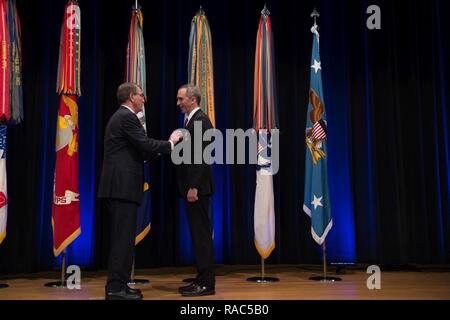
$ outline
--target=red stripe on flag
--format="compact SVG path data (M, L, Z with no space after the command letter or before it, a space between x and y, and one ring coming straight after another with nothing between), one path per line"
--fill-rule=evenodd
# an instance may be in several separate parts
M326 134L319 122L315 122L312 129L312 136L314 139L315 140L320 140L325 138L326 136Z

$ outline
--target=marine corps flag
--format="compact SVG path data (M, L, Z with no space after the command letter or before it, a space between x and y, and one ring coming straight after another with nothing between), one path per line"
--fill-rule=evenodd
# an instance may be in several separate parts
M319 245L322 245L328 233L332 226L332 222L330 200L328 188L327 155L327 124L322 85L321 73L322 69L321 64L319 46L319 36L318 27L315 23L311 30L313 36L312 53L310 71L310 80L309 99L305 135L306 150L305 169L305 181L303 210L311 217L311 230L312 236Z
M60 97L57 121L56 144L56 164L55 169L52 214L52 221L54 244L54 255L58 256L81 232L80 223L80 209L78 185L78 115L77 96L81 95L80 88L80 33L81 29L80 18L80 9L75 1L69 1L65 8L63 23L61 34L58 70L57 91Z
M259 23L257 34L255 56L254 91L254 127L258 134L258 162L256 170L256 186L254 208L254 219L255 245L261 257L265 259L269 256L275 247L275 218L272 163L269 156L271 147L271 130L276 128L276 95L274 67L274 54L273 39L271 21L268 10L264 7Z
M147 97L146 90L146 74L145 51L143 32L143 15L138 5L137 7L133 7L132 12L127 49L126 56L126 63L125 82L132 82L137 84L142 88L144 96ZM143 189L144 195L143 200L137 211L137 220L135 242L135 246L148 234L151 228L151 205L150 182L150 170L148 162L144 162L144 180ZM137 116L146 132L146 128L145 107L143 111L138 113Z
M208 116L214 128L215 126L215 115L214 92L213 58L211 34L208 21L204 12L200 6L199 12L192 18L189 42L188 75L188 79L191 84L193 84L199 88L201 93L201 101L200 106L203 112L208 115Z

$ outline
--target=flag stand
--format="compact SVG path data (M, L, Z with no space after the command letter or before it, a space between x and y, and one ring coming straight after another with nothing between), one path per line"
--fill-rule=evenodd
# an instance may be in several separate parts
M128 285L146 284L150 283L150 281L146 279L136 279L134 278L135 272L135 258L133 257L132 271L131 272L130 280L128 281Z
M66 287L65 274L66 256L66 249L64 249L62 253L62 262L61 277L61 281L51 282L45 284L46 287Z
M271 277L266 277L265 274L265 266L264 261L265 261L262 257L261 260L261 277L253 277L247 278L247 281L252 282L262 283L277 282L279 281L279 278Z
M323 260L323 265L324 275L322 276L314 276L309 278L309 280L324 282L332 282L341 281L342 279L338 277L327 277L327 271L326 264L327 266L326 259L326 241L324 241L322 246Z

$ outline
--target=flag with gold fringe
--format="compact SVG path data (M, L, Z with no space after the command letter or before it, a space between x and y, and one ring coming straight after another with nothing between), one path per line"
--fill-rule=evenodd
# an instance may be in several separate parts
M188 75L189 82L195 85L200 89L201 95L201 101L200 106L203 112L208 115L214 128L215 124L214 83L213 66L213 58L211 34L209 24L206 15L200 6L200 9L192 20L189 41Z
M136 83L142 88L144 96L147 98L146 87L146 74L145 51L143 32L143 14L139 6L133 6L132 11L128 42L126 54L126 64L125 81ZM150 170L148 162L144 162L144 180L143 189L144 195L143 200L137 211L137 220L135 242L135 246L148 234L151 228L151 203L150 182ZM142 112L137 113L137 117L147 133L145 111L145 107Z
M254 128L258 133L258 163L256 169L256 186L254 208L254 219L255 245L260 256L265 259L269 256L275 247L275 217L272 164L269 156L271 147L271 130L276 128L276 97L274 52L271 20L269 15L270 13L265 6L262 12L257 33L255 56L254 87Z
M76 1L69 1L65 7L63 23L61 32L57 84L57 92L60 96L57 120L56 145L56 161L55 168L52 213L52 221L54 245L54 255L58 256L81 233L80 218L80 210L78 182L78 112L77 97L81 95L80 88L80 68L81 14L80 9Z

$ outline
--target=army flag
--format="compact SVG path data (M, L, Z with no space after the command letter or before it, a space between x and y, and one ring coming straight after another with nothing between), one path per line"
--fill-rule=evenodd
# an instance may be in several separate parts
M256 41L254 80L254 105L253 109L254 119L254 128L258 133L258 142L256 176L256 186L254 208L254 219L255 245L260 256L265 259L269 256L275 247L275 217L272 164L269 156L271 147L271 130L276 128L276 88L275 84L273 35L271 21L268 10L264 9L260 18Z

